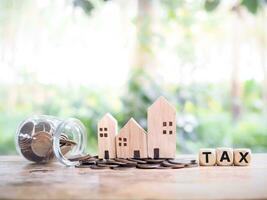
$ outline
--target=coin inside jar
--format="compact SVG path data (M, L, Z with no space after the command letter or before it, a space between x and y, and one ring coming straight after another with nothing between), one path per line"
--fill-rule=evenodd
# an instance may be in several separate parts
M39 132L33 136L31 146L33 152L37 155L41 157L45 157L48 153L51 148L52 150L52 137L49 133L41 131L42 132Z

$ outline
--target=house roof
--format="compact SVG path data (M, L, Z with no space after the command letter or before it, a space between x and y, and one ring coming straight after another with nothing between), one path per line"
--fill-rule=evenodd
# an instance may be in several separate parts
M175 107L171 104L169 102L165 97L161 96L148 108L148 111L156 109L158 109L158 107L162 107L163 106L167 107L175 112L176 112L176 111Z
M145 135L146 131L138 124L134 118L130 118L130 120L128 120L128 122L123 126L119 132L118 136L119 135L121 135L125 130L126 129L130 129L131 126L134 126L141 130Z
M99 121L98 124L105 121L110 121L116 123L117 123L117 121L110 113L106 113Z

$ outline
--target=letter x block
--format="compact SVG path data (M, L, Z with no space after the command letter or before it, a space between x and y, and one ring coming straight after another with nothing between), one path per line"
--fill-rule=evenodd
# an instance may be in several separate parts
M246 148L241 148L239 149L234 149L234 165L239 166L246 166L250 164L251 160L251 150Z
M199 164L202 166L214 166L216 163L216 153L215 149L209 148L201 148L199 151Z
M217 147L216 152L217 165L222 166L229 166L233 165L233 149L231 148L218 148Z

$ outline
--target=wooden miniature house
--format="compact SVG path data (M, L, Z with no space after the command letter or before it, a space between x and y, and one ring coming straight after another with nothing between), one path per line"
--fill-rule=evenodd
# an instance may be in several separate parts
M115 158L116 156L115 135L116 137L117 131L117 121L111 114L107 113L98 123L98 128L97 126L98 132L98 154L99 158L103 158L107 159L111 158Z
M122 129L121 129L116 137L116 143L117 157L120 158L147 158L147 135L144 129L132 118L131 118Z
M148 157L155 158L175 158L176 150L176 111L174 107L163 97L159 97L148 109L148 132L147 136L148 148Z

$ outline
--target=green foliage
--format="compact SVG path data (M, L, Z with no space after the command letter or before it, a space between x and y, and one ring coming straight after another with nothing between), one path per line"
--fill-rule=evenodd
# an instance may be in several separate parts
M220 0L206 0L204 6L206 10L210 12L211 11L212 11L216 9L220 2Z
M126 121L127 122L130 117L134 117L140 124L146 128L146 110L152 103L157 97L161 95L161 89L157 83L143 70L140 68L136 69L138 70L133 70L130 77L126 91L122 96L122 103L124 110L125 111L121 111L125 115L121 117L122 121L119 121L119 124L123 125Z
M261 152L266 151L267 145L266 140L267 142L267 131L266 120L266 116L262 115L260 116L257 114L252 114L248 115L245 115L236 126L233 130L233 141L234 147L247 147L253 149L254 152Z
M152 80L147 77L143 70L133 73L129 85L130 89L131 99L125 95L128 104L124 104L124 110L141 122L145 121L146 111L147 106L160 94L165 95L177 107L178 125L177 147L179 152L188 153L192 153L197 152L199 148L204 147L230 146L237 147L249 147L255 152L261 152L267 149L267 119L262 109L255 109L255 102L263 106L261 95L261 87L259 83L253 80L250 80L243 83L243 92L241 96L242 108L242 117L236 122L233 121L231 110L231 101L228 89L226 84L202 84L185 86L182 88L174 86L170 91L166 86L163 90L159 85L155 86ZM153 87L148 87L142 79L147 80L147 84L153 85ZM151 89L153 92L151 96Z
M258 10L267 3L265 0L239 0L239 2L233 2L233 3L232 7L241 6L246 8L249 12L253 14L257 14ZM171 19L176 19L177 17L175 10L182 7L186 4L186 1L182 0L162 0L161 3L167 8L168 12L168 17ZM87 15L90 15L92 11L95 7L94 2L96 2L96 0L73 0L73 6L76 7L81 7ZM209 12L216 10L216 8L220 5L221 1L219 0L205 0L204 5L204 9ZM11 1L6 1L7 3L3 5L10 5L10 2L13 2ZM103 0L104 3L108 0Z
M265 5L267 2L264 0L241 0L237 2L236 2L232 5L230 9L240 7L245 7L249 12L253 14L257 14L257 13L261 7L265 6ZM220 0L206 0L204 6L205 10L209 12L213 11L219 6L220 2Z
M122 127L130 117L133 117L146 129L146 112L148 107L158 96L163 95L167 97L177 109L177 124L178 128L177 141L178 152L191 153L197 152L200 147L232 146L237 147L249 147L255 152L267 151L267 119L266 115L263 111L263 104L261 99L260 84L252 80L243 83L243 92L241 96L242 110L242 117L234 123L232 119L229 92L226 84L194 84L182 87L178 87L174 85L163 85L153 79L144 70L138 69L132 71L128 84L120 97L108 91L93 90L87 87L67 87L62 88L51 85L47 85L29 84L22 87L18 85L0 87L0 98L1 102L0 111L0 154L15 153L14 136L17 125L25 118L34 114L47 114L57 116L64 118L71 117L75 117L81 120L86 127L88 134L88 151L95 154L97 150L97 143L96 128L97 122L107 111L115 116L119 122L119 126ZM14 102L9 101L17 95ZM42 99L38 99L39 96L42 95Z
M250 12L254 14L256 14L260 5L260 0L242 0L241 3L241 5L245 6L248 10Z
M92 2L88 0L74 0L73 2L73 6L76 7L81 7L86 14L89 15L90 15L92 11L94 8L94 6Z

